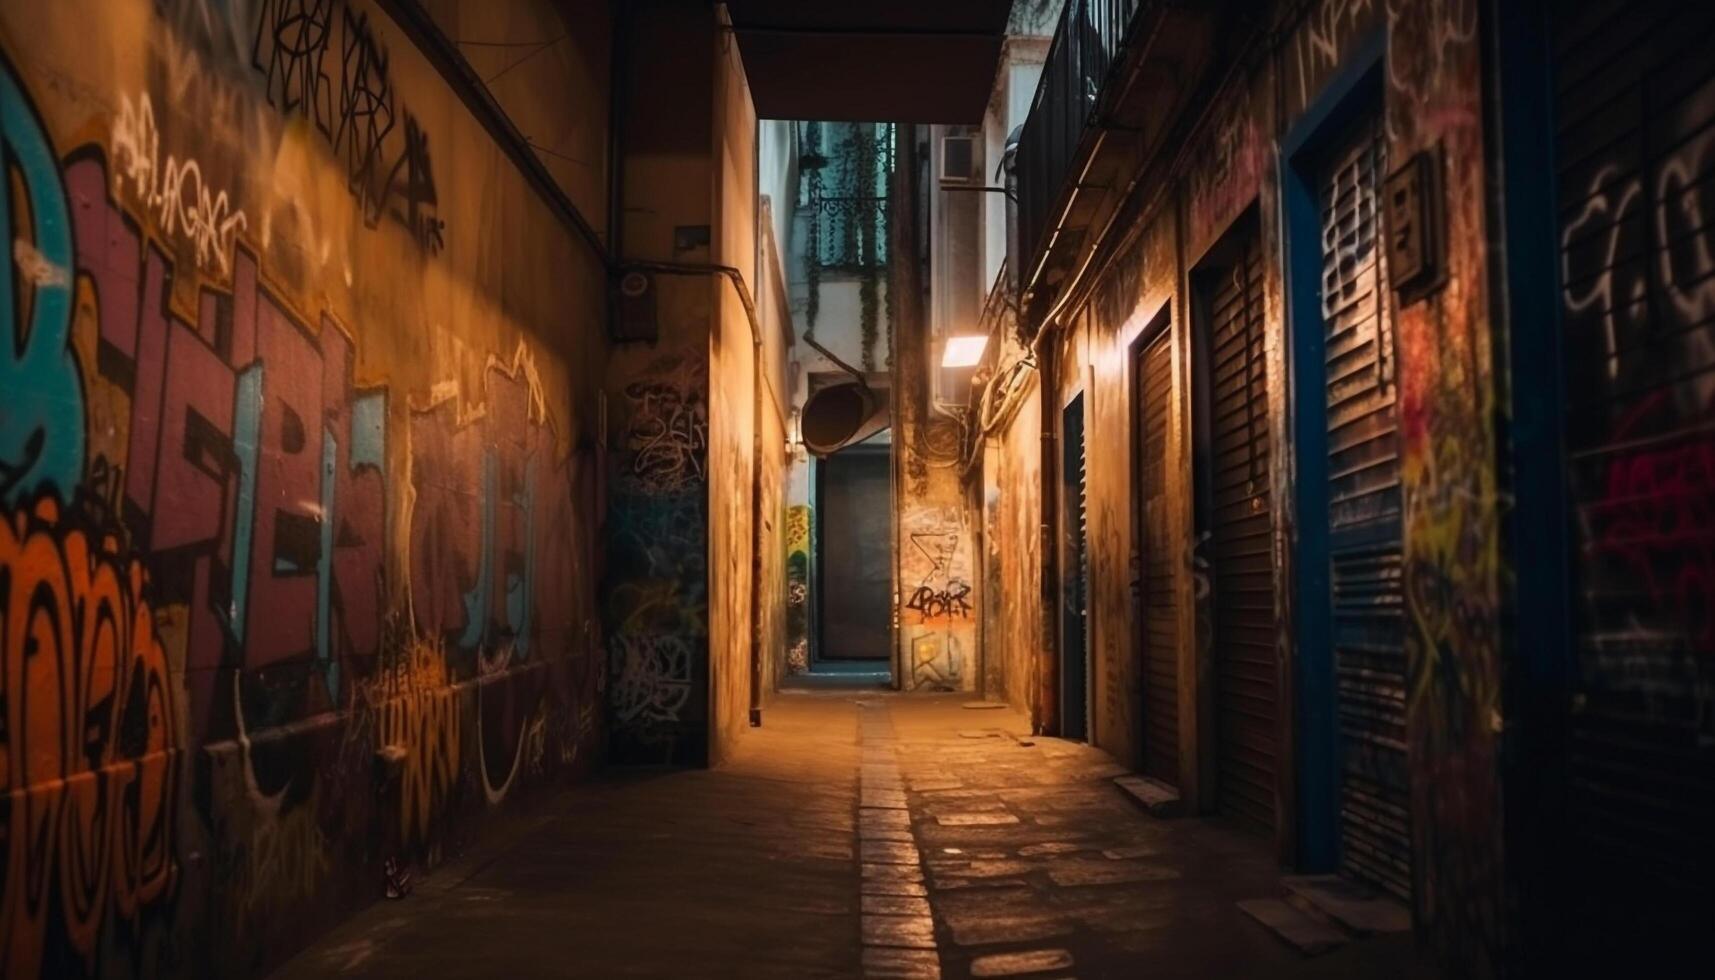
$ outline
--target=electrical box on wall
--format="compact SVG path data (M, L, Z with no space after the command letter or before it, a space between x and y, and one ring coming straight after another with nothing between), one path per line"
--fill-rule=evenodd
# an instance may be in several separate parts
M1442 160L1438 147L1416 153L1387 177L1383 190L1383 215L1389 278L1402 303L1414 302L1432 292L1445 281L1445 198L1441 176Z
M948 135L941 138L941 164L940 181L944 183L968 183L972 181L975 164L975 138L967 135Z
M639 270L621 273L613 288L612 339L617 342L636 341L655 342L658 338L658 325L655 283L653 277Z

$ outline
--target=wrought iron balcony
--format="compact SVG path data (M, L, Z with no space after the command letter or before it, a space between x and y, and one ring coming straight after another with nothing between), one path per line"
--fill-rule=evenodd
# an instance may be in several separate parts
M1148 0L1066 0L1019 143L1018 166L1020 273L1027 288L1046 248L1068 181L1074 178L1087 132L1100 120L1098 112L1115 66L1130 35L1140 9L1152 5Z

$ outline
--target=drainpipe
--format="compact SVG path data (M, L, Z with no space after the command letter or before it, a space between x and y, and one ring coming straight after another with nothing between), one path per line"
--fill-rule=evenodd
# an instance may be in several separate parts
M1039 672L1035 688L1036 702L1033 713L1033 731L1039 734L1059 731L1059 635L1057 583L1059 576L1059 551L1055 529L1059 506L1056 397L1059 359L1052 340L1059 335L1050 321L1039 331L1034 343L1041 388L1041 458L1040 467L1042 512L1040 525L1042 566L1043 649L1035 664Z

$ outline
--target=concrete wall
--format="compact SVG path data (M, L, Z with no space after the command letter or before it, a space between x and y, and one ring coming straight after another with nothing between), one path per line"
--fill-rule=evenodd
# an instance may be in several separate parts
M618 761L703 763L709 756L710 549L710 337L724 284L706 275L655 276L659 340L617 345L605 376L613 457L603 597L612 720L611 755ZM716 73L713 11L688 1L636 4L630 11L624 146L622 258L701 263L713 262L712 243L678 237L679 229L711 231L714 217L714 111L685 111L686 93L708 93Z
M630 5L624 159L622 263L647 260L703 268L654 273L659 339L618 345L604 379L610 397L614 476L603 599L607 626L613 759L632 762L719 763L743 731L750 704L752 648L779 629L783 591L782 547L771 543L780 522L778 452L756 453L759 446L784 446L780 390L784 389L783 301L759 273L758 127L738 51L711 8L688 0ZM733 282L706 270L709 265L737 268L758 305L755 331ZM757 542L765 542L773 557L754 565ZM759 461L764 497L752 501ZM687 110L687 93L709 99Z
M1038 376L1032 371L1010 421L991 438L983 452L984 481L999 492L985 496L984 547L983 658L989 681L985 694L992 700L1003 700L1040 720L1039 690L1045 627L1042 601L1041 460L1042 391Z
M926 129L901 126L897 131L895 185L892 192L890 290L896 298L892 356L896 382L892 389L895 521L895 680L903 690L975 690L980 674L975 600L977 560L975 535L982 517L968 500L961 473L961 429L958 421L932 410L929 299L919 272L919 255L928 242L915 241L915 211L926 207L926 189L919 185L915 159L930 150Z
M593 228L604 233L608 218L608 135L612 5L604 0L482 0L419 0L446 37L467 41L458 47L500 107L530 143L533 154Z
M712 285L719 289L709 342L710 406L709 449L710 557L711 762L718 762L729 750L745 724L749 706L753 633L751 598L760 570L754 564L759 538L761 512L753 509L753 471L761 415L757 401L765 397L759 372L760 336L755 336L737 292L729 282L715 280ZM739 268L752 289L758 288L757 122L735 43L729 33L717 38L712 90L713 96L714 262Z
M605 365L603 281L596 253L553 214L396 23L368 0L224 5L119 0L0 8L0 125L12 192L3 206L12 243L0 357L0 661L4 666L5 883L0 915L7 976L259 973L384 889L384 866L432 863L463 845L495 809L579 771L600 750L595 598L597 381Z
M782 248L774 233L780 227L769 200L765 197L758 226L761 231L758 305L763 334L758 443L761 498L758 509L761 525L756 529L761 591L757 629L761 658L761 693L766 700L778 687L779 679L787 672L791 638L792 555L802 549L806 566L798 584L807 586L807 509L802 515L791 510L792 490L790 475L791 457L787 449L791 399L787 373L795 342L790 302L782 266ZM806 524L801 533L794 522L795 516L805 516Z

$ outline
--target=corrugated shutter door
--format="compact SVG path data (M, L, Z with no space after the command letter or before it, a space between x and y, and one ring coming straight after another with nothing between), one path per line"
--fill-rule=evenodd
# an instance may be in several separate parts
M1088 474L1087 433L1082 423L1082 400L1080 396L1080 419L1077 450L1077 601L1079 614L1081 677L1083 688L1075 694L1083 702L1082 715L1083 738L1090 738L1090 699L1089 676L1090 627L1089 610L1090 580L1090 558L1088 516Z
M1173 574L1179 556L1168 534L1167 441L1171 392L1171 354L1168 331L1163 331L1140 352L1136 374L1139 442L1140 492L1138 503L1142 567L1142 600L1141 635L1143 715L1143 773L1174 785L1179 784L1177 629Z
M1391 373L1393 330L1381 253L1377 208L1384 153L1378 120L1370 119L1352 133L1331 158L1321 184L1323 260L1322 299L1325 338L1328 445L1329 541L1337 724L1340 737L1340 863L1343 871L1408 899L1410 894L1409 774L1406 756L1400 474L1395 390Z
M1705 3L1635 2L1551 5L1566 407L1566 477L1570 505L1572 638L1566 815L1586 912L1619 929L1622 919L1658 928L1715 898L1715 563L1715 64L1708 45L1715 32L1715 6Z
M1217 730L1217 806L1224 813L1265 832L1275 827L1278 708L1267 433L1267 408L1261 261L1254 235L1247 235L1237 264L1217 274L1210 297L1209 350L1211 458L1208 465L1212 502L1209 553L1213 583Z

